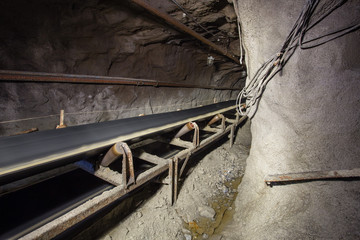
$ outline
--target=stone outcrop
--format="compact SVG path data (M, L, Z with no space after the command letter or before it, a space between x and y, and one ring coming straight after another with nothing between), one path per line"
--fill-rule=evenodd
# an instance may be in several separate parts
M360 32L356 31L312 49L304 50L298 49L280 74L273 78L267 86L260 102L258 111L252 120L252 146L246 170L236 203L237 212L234 217L235 223L225 231L226 239L359 239L360 235L360 194L358 181L318 181L269 187L264 184L264 177L268 174L276 174L322 170L333 170L359 168L360 144L360 70L360 59L358 53ZM250 79L258 68L272 55L278 52L301 11L305 1L289 1L247 0L238 2L245 46L247 51L248 65ZM357 1L349 1L309 32L311 38L342 28L359 18L359 6Z

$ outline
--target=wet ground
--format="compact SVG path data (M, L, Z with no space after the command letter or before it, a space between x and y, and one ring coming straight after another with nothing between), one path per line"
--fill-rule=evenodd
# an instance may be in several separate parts
M233 219L234 209L235 211L234 201L237 196L237 189L242 180L242 176L240 176L224 183L223 193L209 200L209 205L215 210L216 214L214 218L212 219L201 217L192 222L184 223L184 227L191 232L192 239L200 240L207 239L213 235L220 234L226 225L230 223Z

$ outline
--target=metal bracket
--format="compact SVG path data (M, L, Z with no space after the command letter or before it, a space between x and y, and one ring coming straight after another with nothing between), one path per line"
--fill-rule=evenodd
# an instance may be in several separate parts
M122 182L125 188L132 184L135 184L135 177L133 161L133 156L131 151L129 147L126 143L122 142L117 142L119 143L114 144L105 155L100 164L104 167L108 167L111 163L115 161L121 156L122 156Z
M200 133L198 125L194 122L192 123L194 127L193 145L195 147L199 146L199 137Z
M132 184L136 184L135 179L134 169L133 160L133 156L131 151L129 147L126 143L122 142L121 145L123 153L122 169L122 173L123 183L126 188L130 185ZM129 180L128 177L128 173L129 175Z
M222 132L224 132L226 127L226 120L225 115L224 117L221 113L221 120L222 120L221 124L221 128Z
M235 129L236 125L234 123L231 127L230 134L230 149L233 145L234 141Z
M270 186L277 184L281 184L292 183L312 181L319 180L337 179L352 178L359 178L360 176L360 168L353 168L355 169L343 170L321 171L302 172L294 173L267 175L264 180L267 185Z

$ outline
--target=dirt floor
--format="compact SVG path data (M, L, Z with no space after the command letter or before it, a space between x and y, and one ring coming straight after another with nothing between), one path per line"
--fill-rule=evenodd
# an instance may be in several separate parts
M249 123L247 123L239 129L234 145L230 148L229 143L226 139L221 143L209 149L211 152L207 154L203 153L191 159L192 163L184 174L180 183L178 200L172 207L169 203L169 189L167 185L158 184L158 189L154 191L151 184L130 199L124 201L104 218L76 238L80 239L94 238L94 234L102 226L112 225L111 229L107 230L100 238L101 240L120 239L134 240L147 239L177 239L182 240L199 239L222 239L222 228L232 221L232 216L235 210L234 201L237 195L237 188L243 176L247 157L249 153L251 139ZM125 212L130 211L125 216L117 217L119 211Z

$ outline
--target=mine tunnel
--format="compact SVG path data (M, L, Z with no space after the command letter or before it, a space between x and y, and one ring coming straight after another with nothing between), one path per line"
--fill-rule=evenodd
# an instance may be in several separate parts
M358 0L137 0L30 0L2 0L0 7L0 239L38 239L165 240L320 239L360 239L360 30L360 5Z

